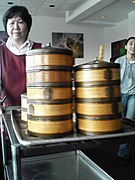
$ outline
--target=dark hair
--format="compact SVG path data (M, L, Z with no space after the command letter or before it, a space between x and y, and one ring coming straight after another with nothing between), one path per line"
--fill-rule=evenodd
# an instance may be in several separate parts
M13 6L7 10L4 14L2 20L3 20L3 24L6 31L7 33L7 23L8 19L12 18L17 15L21 17L23 21L25 21L27 25L28 30L28 34L29 32L32 24L32 20L31 16L28 11L24 6Z
M127 44L131 39L135 39L135 36L131 37L130 37L126 40L125 45L127 45Z

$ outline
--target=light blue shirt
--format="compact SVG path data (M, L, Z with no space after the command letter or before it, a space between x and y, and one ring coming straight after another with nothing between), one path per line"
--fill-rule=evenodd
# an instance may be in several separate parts
M135 94L135 61L130 61L130 63L127 59L126 55L125 55L121 57L117 59L116 59L115 63L119 63L120 65L120 72L121 86L120 84L121 88L121 93L127 94L125 93L131 94Z

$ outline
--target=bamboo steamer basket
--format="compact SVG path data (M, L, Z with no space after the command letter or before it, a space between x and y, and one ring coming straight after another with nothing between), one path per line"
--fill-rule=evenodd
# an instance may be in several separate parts
M63 134L63 133L65 134L72 131L72 104L71 102L67 103L65 102L53 103L45 101L34 101L34 102L29 100L28 111L28 129L31 134L36 135L41 135L39 136L46 135L57 135L59 136Z
M27 92L29 99L29 100L36 99L36 100L41 99L41 100L48 99L55 100L60 99L58 100L67 99L72 99L72 91L71 87L68 87L68 83L66 88L66 84L65 82L65 87L49 87L43 86L37 87L31 86L27 87Z
M121 104L120 83L120 68L119 64L110 63L103 61L92 61L92 62L85 64L77 66L74 68L75 72L75 90L76 106L75 108L77 120L77 127L79 131L86 134L97 133L109 133L121 131L123 129L122 108Z
M21 95L21 118L22 122L27 123L27 95L28 94L24 93L22 94Z
M39 49L32 50L27 54L26 59L27 84L28 111L27 112L28 116L28 131L31 135L42 136L62 136L68 133L71 133L73 129L72 120L72 71L73 61L72 52L67 49L58 48L49 46Z

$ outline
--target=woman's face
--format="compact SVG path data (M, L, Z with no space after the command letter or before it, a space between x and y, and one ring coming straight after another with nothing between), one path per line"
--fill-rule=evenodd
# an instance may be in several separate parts
M127 53L133 55L135 55L135 39L130 39L125 47L126 50L127 48Z
M8 19L7 24L7 32L10 38L14 41L25 41L28 33L28 30L26 22L21 19L21 17L17 16L12 17L14 18Z

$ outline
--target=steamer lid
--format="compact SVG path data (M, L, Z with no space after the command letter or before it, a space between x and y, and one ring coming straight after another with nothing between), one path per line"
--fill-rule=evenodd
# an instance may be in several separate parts
M28 56L35 55L50 54L62 54L71 55L72 57L73 54L71 50L66 48L62 48L53 46L48 45L50 46L45 46L37 49L33 49L28 52L27 55Z
M88 63L83 64L76 66L74 66L74 70L87 69L95 69L100 68L98 69L103 68L120 68L120 64L111 62L101 61L97 60L93 60L95 61L92 61Z

